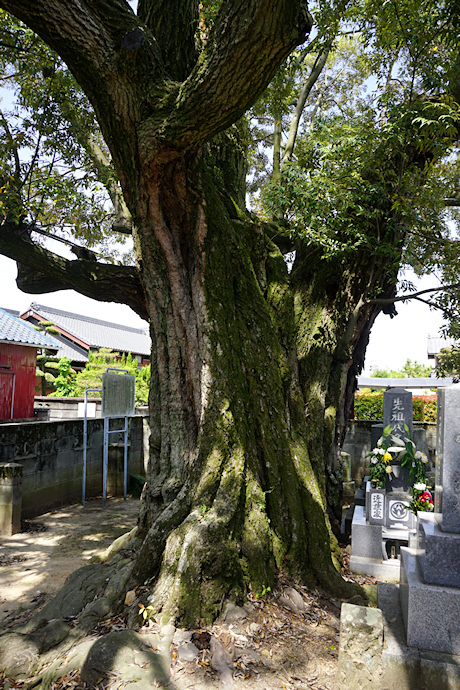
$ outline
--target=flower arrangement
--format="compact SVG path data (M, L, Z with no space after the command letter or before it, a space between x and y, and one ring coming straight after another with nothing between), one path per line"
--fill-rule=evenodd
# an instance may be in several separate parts
M373 487L385 488L385 481L392 473L391 463L394 459L400 462L402 467L408 467L410 480L418 483L422 483L426 482L427 474L427 467L428 457L422 452L416 450L416 446L411 437L407 425L403 425L407 435L403 440L392 434L392 427L389 425L384 429L382 437L378 440L377 445L366 457L370 457L370 480Z
M432 512L434 509L434 504L432 494L428 491L425 483L415 483L411 489L412 499L410 503L409 508L415 515L419 512Z

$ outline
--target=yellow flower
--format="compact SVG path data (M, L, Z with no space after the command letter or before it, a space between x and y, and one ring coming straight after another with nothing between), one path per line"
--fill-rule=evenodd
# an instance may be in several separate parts
M392 467L388 465L385 469L385 470L387 474L391 474L392 472Z
M392 457L390 453L386 452L385 453L382 458L383 462L387 463L391 461L392 459Z

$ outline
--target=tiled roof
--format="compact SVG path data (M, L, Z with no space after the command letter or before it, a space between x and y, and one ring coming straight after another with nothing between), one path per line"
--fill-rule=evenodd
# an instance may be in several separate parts
M59 349L56 356L59 358L68 357L72 362L86 364L89 360L88 351L84 348L76 344L72 345L67 339L65 341L57 335L52 335L59 346Z
M52 349L58 349L59 345L49 336L36 330L29 324L21 319L15 317L8 313L4 310L0 308L0 341L5 341L19 343Z
M451 338L443 338L438 336L434 336L428 335L428 339L427 350L428 356L434 357L432 356L439 354L442 348L453 347L457 344L455 340Z
M147 328L134 328L68 312L40 305L32 302L30 309L44 319L50 321L71 335L83 342L91 348L110 348L115 351L128 352L148 356L150 355L151 343Z

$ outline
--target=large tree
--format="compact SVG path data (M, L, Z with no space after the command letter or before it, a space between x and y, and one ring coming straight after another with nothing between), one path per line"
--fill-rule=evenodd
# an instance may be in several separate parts
M30 221L14 207L4 213L0 250L20 262L20 286L30 292L71 287L98 299L125 302L150 322L152 343L150 463L133 557L123 571L125 588L150 579L155 611L188 625L217 616L226 597L240 598L250 585L256 592L272 584L281 568L306 583L318 582L346 593L333 559L324 492L313 471L307 449L304 401L299 385L294 322L294 302L284 258L261 224L253 224L238 208L244 206L244 124L235 125L269 81L278 65L307 35L312 23L305 4L297 0L222 2L217 12L199 16L199 2L140 2L137 15L124 0L113 2L4 2L0 4L39 34L64 60L91 103L119 179L132 230L136 267L82 260L66 261L30 241Z
M275 223L258 222L244 211L246 128L241 118L270 81L281 62L307 35L313 22L301 0L228 0L213 2L143 0L136 15L125 1L1 0L0 6L17 16L62 57L92 106L85 110L86 126L94 111L104 142L88 135L74 111L64 113L71 131L103 178L115 208L114 228L133 235L135 265L122 266L83 258L68 262L30 240L38 226L24 207L20 163L12 156L9 193L4 200L0 251L20 262L19 285L31 293L71 287L95 298L127 303L151 324L152 352L150 461L137 533L122 557L105 570L103 593L79 616L81 629L119 604L128 588L148 581L153 614L189 625L216 617L226 598L240 599L250 586L256 593L273 584L281 569L307 584L317 583L346 596L354 591L340 579L325 497L337 483L339 448L354 387L371 327L386 301L394 298L398 267L406 240L408 217L395 200L423 186L433 153L432 140L424 144L414 123L420 112L410 99L395 123L391 118L381 145L363 134L341 147L342 154L376 148L376 158L361 156L358 177L352 175L354 162L344 158L345 193L333 203L328 190L312 210L311 200L292 213L297 226L304 210L314 218L319 206L338 204L329 213L323 240L288 231L281 219L289 206L289 192L307 181L288 165L282 197L275 195ZM328 164L332 187L340 166L338 146ZM294 268L290 274L282 253L296 249ZM384 175L385 170L398 171L400 187ZM307 178L326 185L326 176ZM45 78L54 80L53 70L47 67ZM446 114L441 103L436 119Z

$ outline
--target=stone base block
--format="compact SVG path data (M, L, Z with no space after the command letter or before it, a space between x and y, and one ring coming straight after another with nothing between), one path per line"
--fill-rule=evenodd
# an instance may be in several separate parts
M384 558L382 536L382 525L370 525L366 523L364 506L355 506L355 508L352 525L352 554L355 556L381 560Z
M375 578L380 581L393 582L399 582L400 574L400 561L397 559L383 560L360 557L352 555L350 558L349 565L351 571L357 574L366 575Z
M342 689L347 690L353 690L358 687L364 690L375 688L375 679L381 676L382 670L383 626L382 613L379 609L367 608L345 603L341 607L339 660L338 669L338 680Z
M425 688L433 690L460 690L460 657L443 653L425 650L407 646L399 598L399 586L379 582L378 587L378 606L382 610L384 629L384 643L382 653L382 675L380 679L376 679L375 690L411 690Z
M442 531L442 515L434 513L418 513L418 547L426 552L420 555L423 578L426 583L460 588L460 572L459 568L460 558L460 534Z
M460 655L460 589L446 586L427 584L423 581L420 564L420 554L418 550L405 547L401 547L401 563L400 598L408 646L456 655Z

